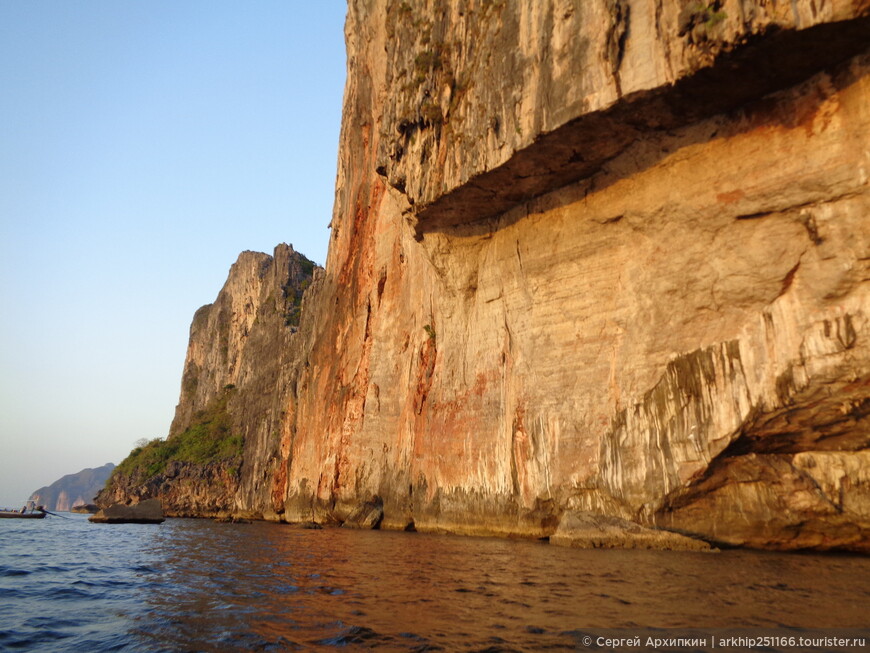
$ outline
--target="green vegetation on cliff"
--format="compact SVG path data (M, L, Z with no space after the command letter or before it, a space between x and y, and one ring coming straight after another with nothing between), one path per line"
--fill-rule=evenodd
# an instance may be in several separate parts
M227 404L235 389L228 385L221 395L212 400L205 409L195 414L192 422L188 428L174 437L164 440L158 438L137 447L120 463L107 483L111 485L115 477L124 476L141 483L165 472L168 464L173 462L204 465L223 463L233 472L237 472L242 455L243 437L233 433L230 415L227 409Z
M300 265L306 277L300 281L290 281L282 286L285 303L285 310L284 317L286 326L298 327L300 323L302 299L307 288L311 285L311 281L315 264L304 256L300 255Z

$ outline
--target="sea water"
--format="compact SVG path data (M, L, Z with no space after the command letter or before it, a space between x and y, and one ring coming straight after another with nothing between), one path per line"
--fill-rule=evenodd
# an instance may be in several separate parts
M842 650L870 650L870 559L861 556L790 554L737 551L706 553L567 549L531 541L337 529L303 530L275 523L227 524L203 520L171 519L160 525L92 525L83 514L37 520L0 520L0 650L55 651L242 651L359 649L472 651L636 649L637 643L665 650L722 650L722 644L735 644L734 650L832 650L836 633L866 637L866 646Z

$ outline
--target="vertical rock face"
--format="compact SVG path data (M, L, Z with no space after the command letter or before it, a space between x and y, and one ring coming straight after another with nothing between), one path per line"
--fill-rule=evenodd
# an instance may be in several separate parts
M298 329L303 292L312 284L315 264L283 243L276 248L273 256L251 251L243 252L231 268L228 279L214 303L201 307L194 316L184 368L180 401L170 431L171 438L189 425L194 414L203 409L228 386L246 386L264 376L265 368L276 368L282 351L288 349L287 344Z
M346 27L349 60L335 212L326 279L310 314L312 340L288 406L286 520L344 520L365 501L383 501L383 527L548 536L566 511L589 512L661 526L728 543L781 548L868 548L864 451L868 434L870 351L868 323L870 71L867 2L602 2L470 3L351 2Z
M238 514L293 521L377 523L386 528L534 536L570 540L571 524L667 528L722 543L760 547L870 550L870 487L867 452L870 435L870 51L870 3L863 1L678 0L502 2L351 0L347 20L348 71L332 234L326 270L307 294L298 333L255 328L258 274L228 280L232 296L195 316L175 434L230 383L239 389L227 405L245 435L244 458L232 504ZM258 269L258 257L244 254L239 269ZM641 528L638 543L657 540Z
M264 478L274 477L286 391L286 370L293 368L303 298L320 268L285 243L276 247L273 256L248 251L240 254L215 302L199 309L194 316L183 374L180 400L166 442L156 441L138 448L119 468L97 500L101 506L159 497L168 516L220 516L244 509L245 504L237 504L236 497L244 489L247 503L271 495Z

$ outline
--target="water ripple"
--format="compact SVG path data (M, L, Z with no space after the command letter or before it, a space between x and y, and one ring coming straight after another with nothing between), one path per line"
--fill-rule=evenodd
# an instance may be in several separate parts
M0 643L1 649L107 651L267 651L377 648L397 651L574 650L584 628L775 626L864 627L870 560L856 556L796 556L735 552L703 556L674 553L571 550L528 542L397 533L298 530L271 524L232 526L201 520L170 520L160 526L128 525L105 528L89 524L84 517L0 524Z

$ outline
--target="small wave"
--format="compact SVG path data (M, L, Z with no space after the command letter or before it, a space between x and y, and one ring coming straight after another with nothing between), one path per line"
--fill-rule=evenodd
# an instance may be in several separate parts
M312 642L317 645L328 646L346 646L354 644L369 644L373 645L379 642L383 642L388 639L370 628L362 626L351 626L344 632L333 637L326 638Z
M17 577L30 575L32 572L29 570L10 568L0 569L0 577Z
M40 597L42 594L40 590L35 590L27 588L11 587L3 587L0 591L2 594L4 600L12 602L13 601L22 601Z
M137 573L141 573L150 574L159 573L160 570L148 565L136 565L130 568L133 572Z
M404 632L399 634L399 637L409 641L410 646L410 650L419 653L431 651L437 651L444 650L442 646L434 644L424 637L414 633Z
M283 636L278 637L276 640L272 641L258 634L251 632L223 632L217 638L217 642L221 649L230 650L259 651L277 650L300 649L301 645Z
M72 586L86 588L106 588L116 586L124 586L127 584L120 581L104 580L97 581L81 580L77 580L72 583Z
M62 640L69 639L70 633L54 629L45 628L36 630L29 629L18 631L6 630L8 631L0 631L0 641L5 649L10 649L33 650L48 645L54 645Z
M45 590L44 597L50 600L74 600L93 597L93 593L71 586L65 586Z
M101 634L97 636L89 636L75 640L75 642L70 642L71 646L71 650L84 651L99 651L102 653L106 653L114 651L126 651L139 649L139 643L129 633L121 633L119 634L109 635Z
M73 583L73 586L78 587L105 587L111 584L106 581L102 581L96 582L89 580L78 580Z

